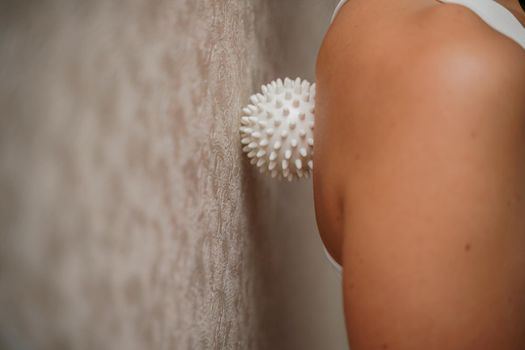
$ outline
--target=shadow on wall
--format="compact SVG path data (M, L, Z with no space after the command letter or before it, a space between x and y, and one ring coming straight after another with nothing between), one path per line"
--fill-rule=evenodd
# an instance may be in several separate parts
M47 0L29 2L5 1L0 4L0 258L0 349L342 349L346 347L340 293L340 281L324 260L321 242L317 235L310 182L287 184L257 176L241 153L237 123L241 107L261 84L285 75L314 79L315 55L337 1L297 0L110 1Z

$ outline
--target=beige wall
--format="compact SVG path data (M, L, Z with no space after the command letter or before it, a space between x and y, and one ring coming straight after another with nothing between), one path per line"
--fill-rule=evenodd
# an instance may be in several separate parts
M66 0L30 1L5 0L0 9L0 349L342 349L346 348L338 278L325 261L315 225L311 183L284 184L257 176L240 152L238 129L239 110L256 87L277 77L288 75L313 79L315 56L336 0L199 0L145 1Z

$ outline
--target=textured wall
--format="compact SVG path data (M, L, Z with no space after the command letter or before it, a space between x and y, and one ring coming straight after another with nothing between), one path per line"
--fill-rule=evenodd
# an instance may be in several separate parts
M311 183L285 185L256 176L241 154L237 129L239 110L254 89L277 76L298 75L312 79L316 51L336 1L296 0L219 0L125 1L83 0L3 1L0 8L0 349L341 349L345 347L338 280L325 261L315 227Z

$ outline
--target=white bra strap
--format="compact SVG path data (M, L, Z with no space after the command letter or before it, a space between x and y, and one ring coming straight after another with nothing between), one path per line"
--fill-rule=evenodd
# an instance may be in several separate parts
M340 0L340 1L335 9L330 22L331 23L333 22L335 18L339 11L342 7L347 1L348 0Z
M340 274L342 273L342 266L338 264L335 260L330 254L324 245L323 244L324 251L326 256L328 260L337 272Z

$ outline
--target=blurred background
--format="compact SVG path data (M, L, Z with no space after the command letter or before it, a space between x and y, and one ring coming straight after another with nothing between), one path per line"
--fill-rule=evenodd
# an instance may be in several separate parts
M316 226L311 179L291 184L268 179L257 173L242 154L238 129L241 109L262 84L280 77L314 79L316 54L338 0L51 0L31 1L1 0L0 5L0 349L324 349L347 349L343 317L340 278L326 260Z

